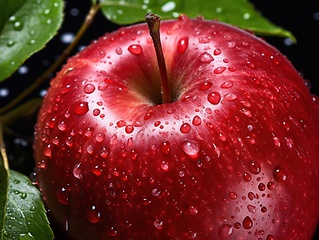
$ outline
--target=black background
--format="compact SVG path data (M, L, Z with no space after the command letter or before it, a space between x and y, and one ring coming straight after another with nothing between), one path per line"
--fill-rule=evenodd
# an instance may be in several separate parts
M292 32L297 39L297 44L286 44L287 40L282 38L274 37L264 37L266 41L278 48L292 63L304 78L310 81L312 85L311 90L313 94L319 95L319 0L288 1L256 0L250 0L260 12L272 22ZM0 105L4 105L10 101L41 74L54 61L67 45L61 41L61 36L65 36L65 33L75 33L80 27L89 8L90 0L75 1L77 0L66 1L65 16L65 20L61 29L56 37L48 43L46 48L33 56L23 64L23 67L18 71L8 80L0 84L0 90L9 90L9 94L5 96L0 96ZM5 138L11 168L15 169L28 175L33 171L32 147L33 125L35 120L35 116L22 120L13 126L14 130L22 136L9 136ZM100 12L74 52L87 45L93 40L104 34L118 28L118 26L107 21ZM33 96L39 96L40 92L48 87L48 82L35 91ZM315 239L319 239L319 232L317 231ZM26 69L26 73L22 72Z

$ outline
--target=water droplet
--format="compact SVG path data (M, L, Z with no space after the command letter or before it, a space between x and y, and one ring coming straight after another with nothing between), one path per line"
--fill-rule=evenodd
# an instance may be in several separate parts
M273 135L273 141L276 147L280 147L281 145L279 138Z
M57 190L57 198L59 202L65 205L67 205L69 201L69 191L65 188L63 187Z
M95 90L95 86L92 84L86 84L84 87L84 91L86 94L90 94L94 92Z
M191 125L188 123L183 123L180 128L180 132L183 133L188 133L191 129Z
M286 170L280 167L279 167L275 168L275 169L273 173L274 179L278 182L283 182L287 180L288 174Z
M226 69L226 67L216 67L218 68L214 69L213 73L215 74L219 74L223 73Z
M178 53L182 54L186 52L184 51L186 51L188 47L188 43L189 39L188 37L183 37L178 41L177 45L177 49Z
M249 212L254 213L256 212L256 206L250 205L251 204L247 205L247 208Z
M50 144L48 145L47 146L44 150L43 152L45 156L49 157L53 156L52 155L51 145Z
M153 224L155 225L153 226L159 230L161 230L163 227L163 221L161 221L158 219L156 219Z
M233 200L237 199L237 194L234 192L230 192L229 194L229 198Z
M118 47L115 49L116 54L121 55L122 53L122 48Z
M265 184L261 183L258 185L258 189L261 191L264 191L266 188Z
M209 63L213 61L214 59L209 53L205 52L201 54L200 57L200 61L203 63Z
M19 31L23 29L23 23L19 21L15 21L17 22L14 22L13 26L14 30Z
M199 126L201 123L201 118L200 117L196 115L196 117L195 115L192 121L192 124L196 126Z
M160 148L161 152L165 154L165 155L169 154L171 147L170 142L168 141L163 141L160 146Z
M161 8L162 11L165 12L173 11L176 7L176 3L173 1L169 1L165 3Z
M245 229L249 229L252 228L253 224L253 223L252 219L248 216L246 216L243 221L243 226Z
M100 218L100 213L97 209L96 206L92 205L90 209L88 210L86 216L87 214L87 218L91 223L95 223L99 222Z
M190 206L189 209L188 208L190 214L192 215L196 215L198 213L198 209L194 206Z
M183 140L181 144L181 148L184 152L185 153L189 156L194 156L196 157L199 152L200 148L200 146L198 142L193 140L188 139L184 139L186 140Z
M244 180L244 181L249 182L250 182L252 178L250 174L246 172L245 172L243 176Z
M161 163L161 168L165 171L167 171L169 168L168 162L164 161Z
M261 166L259 162L253 160L253 161L250 162L249 169L251 172L252 173L257 175L258 174L261 172Z
M125 131L127 134L131 134L134 130L134 126L130 125L128 125L125 127Z
M222 239L226 239L231 236L233 232L233 228L232 226L228 224L224 224L219 230L219 237Z
M12 40L8 40L7 44L5 44L9 47L13 46L15 43L16 42Z
M275 238L271 235L270 234L268 235L267 236L266 240L275 240Z
M103 142L105 138L105 134L103 133L98 133L95 138L97 139L95 140L99 143Z
M201 91L205 91L211 88L213 84L212 82L204 82L204 83L200 85L199 90Z
M80 167L81 167L81 163L78 163L74 166L73 171L73 176L78 179L81 179L82 177L82 171Z
M134 45L130 45L128 48L128 51L133 54L136 55L140 55L142 52L142 48L141 46L137 44L132 44Z
M117 235L117 230L113 227L110 228L110 230L109 228L107 232L109 236L114 237Z
M99 151L100 156L105 159L108 157L110 150L106 147L101 147Z
M81 101L77 103L74 108L74 112L79 115L82 115L88 112L89 111L88 102L84 101Z
M222 49L216 48L213 52L213 53L215 56L220 55L222 51L220 50Z
M221 98L221 95L217 92L212 92L208 94L207 99L211 104L216 105L220 102Z
M228 89L232 87L233 87L233 82L232 81L228 81L223 83L219 86L224 89Z
M226 101L232 101L236 99L237 99L237 95L232 93L229 93L225 95L224 98Z

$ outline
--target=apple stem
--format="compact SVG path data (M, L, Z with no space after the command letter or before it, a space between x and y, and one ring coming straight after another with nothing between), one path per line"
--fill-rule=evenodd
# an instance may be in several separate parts
M160 37L160 23L161 19L157 14L151 13L147 13L145 17L146 22L147 22L151 37L152 37L153 42L157 58L157 61L159 69L161 82L161 89L162 103L170 103L172 102L172 98L168 82L168 78L166 66L163 52Z

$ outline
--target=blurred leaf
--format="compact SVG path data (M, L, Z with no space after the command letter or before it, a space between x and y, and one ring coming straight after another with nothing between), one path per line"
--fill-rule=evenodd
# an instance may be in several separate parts
M41 199L40 193L37 188L33 186L29 178L22 174L12 170L10 171L8 198L6 209L6 214L4 228L0 229L3 234L3 240L22 239L44 239L48 240L55 238L49 224L44 206Z
M268 19L264 18L253 6L248 0L146 0L100 0L102 7L102 11L108 19L118 24L123 25L144 21L144 17L146 13L151 12L158 14L163 19L177 18L181 13L186 14L189 18L194 18L198 16L203 16L207 19L216 19L220 21L235 25L241 28L255 32L257 35L270 36L288 37L295 41L295 37L288 31L271 23Z
M63 17L63 9L64 5L62 0L0 0L0 70L0 81L7 78L18 69L18 68L29 56L43 48L48 41L54 36L61 25Z

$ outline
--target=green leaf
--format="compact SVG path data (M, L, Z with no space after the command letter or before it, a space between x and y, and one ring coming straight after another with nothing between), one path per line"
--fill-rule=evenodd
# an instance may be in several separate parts
M158 14L163 19L177 18L181 13L186 14L189 18L194 18L198 16L203 16L207 19L216 19L220 21L235 25L241 28L255 32L257 35L270 36L288 37L295 41L295 38L292 33L282 28L275 25L261 15L253 6L249 1L245 0L100 0L102 7L102 11L108 19L118 24L123 25L144 21L144 17L146 13L151 12Z
M11 170L10 171L8 199L6 209L6 215L4 229L0 230L4 232L2 240L23 239L44 239L48 240L55 238L49 224L44 206L42 202L39 190L34 186L32 184L28 177L18 172Z
M8 181L8 171L5 166L4 161L2 154L3 149L0 145L1 149L0 156L0 239L2 240L3 238L3 231L5 222L6 208L7 201ZM2 134L1 132L0 130L0 134ZM1 141L0 144L2 144ZM1 139L1 135L0 137Z
M29 56L43 48L48 41L56 34L62 23L63 17L63 9L64 5L62 0L0 0L0 70L0 81L5 79L15 72L18 68Z

